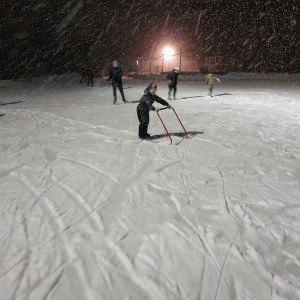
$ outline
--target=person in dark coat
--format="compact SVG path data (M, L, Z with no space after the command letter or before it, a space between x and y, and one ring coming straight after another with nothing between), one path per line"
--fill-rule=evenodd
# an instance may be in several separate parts
M86 74L85 70L82 70L81 73L81 78L80 82L81 84L84 80L84 83L86 83Z
M89 86L93 87L93 76L94 76L93 72L91 68L88 68L86 72L87 80L87 87L91 87Z
M172 72L171 72L167 75L169 91L168 92L168 100L171 100L171 95L173 89L173 97L174 101L176 99L177 85L179 73L179 67L175 67Z
M151 137L149 136L151 135L147 132L150 118L149 117L149 111L159 111L159 109L154 107L153 104L155 101L169 108L173 108L172 107L168 102L156 95L157 87L157 85L153 82L145 89L144 94L140 100L140 102L137 107L137 114L139 122L139 131L138 136L143 139Z
M120 92L123 102L125 103L129 102L125 99L125 97L123 89L122 74L122 70L118 65L118 61L116 60L113 61L113 66L110 70L108 81L111 85L112 83L113 91L113 95L114 99L113 104L117 104L117 98L116 89L118 88Z

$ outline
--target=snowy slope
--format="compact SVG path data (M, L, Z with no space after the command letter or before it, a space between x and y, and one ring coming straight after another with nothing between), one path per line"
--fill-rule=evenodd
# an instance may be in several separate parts
M170 101L192 138L183 140L180 136L181 129L170 109L160 113L178 146L169 145L162 126L155 113L151 113L149 132L158 136L157 144L137 139L138 124L135 103L123 104L112 106L112 91L105 81L97 80L94 88L89 89L78 83L77 77L52 77L35 79L31 82L0 81L1 104L0 111L0 180L1 209L0 228L0 299L216 299L220 300L245 299L300 299L300 87L297 81L268 78L264 80L242 80L220 77L221 83L216 85L213 98L208 98L204 81L179 81L178 96L185 99ZM148 81L127 79L125 93L127 101L139 100ZM157 94L163 98L167 95L166 81L159 81Z

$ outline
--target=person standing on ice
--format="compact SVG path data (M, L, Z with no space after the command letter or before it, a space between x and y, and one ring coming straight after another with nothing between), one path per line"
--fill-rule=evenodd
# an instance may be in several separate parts
M113 104L117 104L117 98L116 89L118 88L120 92L123 102L125 103L129 102L125 99L124 91L123 90L122 73L122 69L118 66L118 62L119 61L115 60L112 62L113 66L110 70L108 81L111 85L112 83L113 91L113 95L114 99Z
M81 78L80 83L82 83L82 82L86 83L86 72L87 71L83 70L81 72Z
M171 72L167 75L169 91L168 92L168 100L171 100L171 95L173 89L173 99L176 100L177 85L179 73L179 67L175 67L172 72Z
M155 101L171 109L172 107L168 102L156 95L157 87L157 85L153 82L152 81L146 89L145 88L144 94L140 100L140 102L137 107L137 114L139 122L139 131L138 136L142 139L150 138L150 134L147 132L150 119L149 115L149 111L159 111L159 109L154 107L153 104Z
M88 68L86 72L87 80L87 87L91 87L89 86L93 87L93 76L94 76L93 72L91 68Z
M215 81L218 80L216 81L220 82L220 79L216 77L211 73L209 73L208 75L207 73L205 80L206 84L208 87L208 96L213 97L212 94L213 89Z

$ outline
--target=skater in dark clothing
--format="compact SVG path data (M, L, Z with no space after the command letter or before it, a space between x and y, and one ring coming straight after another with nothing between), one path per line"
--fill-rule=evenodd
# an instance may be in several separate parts
M85 70L82 70L81 74L81 78L80 83L84 82L85 84L86 82L86 74Z
M117 104L117 98L116 89L118 88L120 92L123 102L125 103L129 102L125 99L125 97L123 89L122 74L122 70L119 66L118 68L118 61L116 60L113 61L113 66L110 70L110 72L108 80L109 83L112 84L113 90L113 95L114 99L113 104Z
M161 104L168 107L168 108L172 108L172 106L168 104L168 102L156 95L157 87L157 85L153 82L145 89L144 94L140 100L140 102L137 107L137 114L139 121L139 131L138 136L143 139L151 137L150 136L150 134L146 131L148 131L149 119L149 111L159 111L159 109L154 107L153 105L154 101L156 101Z
M89 86L93 87L93 72L91 68L88 68L86 72L87 80L87 87L91 87Z
M171 94L173 90L173 99L176 100L177 85L179 73L179 67L175 67L172 72L171 72L167 75L169 91L168 92L168 100L171 100Z

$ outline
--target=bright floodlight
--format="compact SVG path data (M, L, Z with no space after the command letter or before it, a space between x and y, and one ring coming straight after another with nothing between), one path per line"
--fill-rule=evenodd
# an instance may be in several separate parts
M163 51L164 56L166 59L170 59L174 53L173 49L170 47L165 47Z

